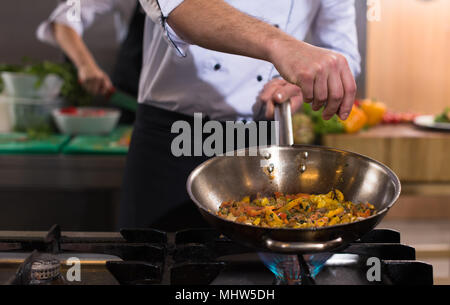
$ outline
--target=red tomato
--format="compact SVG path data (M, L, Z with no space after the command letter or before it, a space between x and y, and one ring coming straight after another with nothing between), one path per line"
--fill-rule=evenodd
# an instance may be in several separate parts
M383 123L388 124L396 124L401 122L401 115L395 113L389 112L385 114L383 118Z
M70 106L72 107L67 107L60 109L60 113L62 114L71 115L76 115L78 111L76 107Z
M392 123L394 124L398 124L398 123L402 122L402 114L397 114L397 113L393 115L393 119Z
M80 115L84 117L100 117L106 115L106 111L102 109L84 109L81 113Z

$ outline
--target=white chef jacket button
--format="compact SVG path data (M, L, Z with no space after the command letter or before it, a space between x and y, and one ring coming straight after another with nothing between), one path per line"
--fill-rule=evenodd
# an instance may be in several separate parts
M221 69L221 65L218 63L214 66L214 70L217 71Z
M263 77L260 75L257 76L257 81L260 82L263 80Z

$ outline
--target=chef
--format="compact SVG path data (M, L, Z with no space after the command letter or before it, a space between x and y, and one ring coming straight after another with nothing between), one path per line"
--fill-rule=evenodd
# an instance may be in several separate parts
M142 63L142 50L145 13L137 0L79 0L79 6L75 2L65 1L58 5L49 18L38 27L37 35L40 40L61 48L78 69L78 78L85 89L93 95L106 95L114 87L137 98L139 79ZM112 80L98 65L94 57L84 42L82 37L84 33L99 17L113 14L117 40L120 44L119 50L112 76ZM133 122L134 114L123 109L122 122ZM79 12L74 11L78 6Z
M143 62L139 86L139 104L125 172L122 193L119 226L124 227L151 227L171 231L185 228L205 225L186 192L185 186L188 175L197 165L206 160L206 156L174 156L170 146L178 134L172 132L173 124L179 120L194 126L194 113L201 113L205 121L239 121L243 122L273 119L274 104L291 100L294 112L304 102L311 103L314 111L324 107L323 115L326 120L336 114L343 119L347 118L354 102L356 87L354 76L360 72L360 58L357 45L354 0L174 0L139 0L147 15L145 22ZM313 44L302 42L309 32Z
M194 113L201 113L205 121L247 121L273 118L274 104L291 100L293 111L297 110L303 101L310 103L316 111L324 106L323 116L326 120L337 114L343 119L347 118L354 102L356 87L354 78L360 71L360 57L358 52L354 0L227 0L140 0L148 16L145 24L143 66L139 88L139 106L133 135L128 156L121 201L121 226L153 227L166 230L172 230L205 225L186 193L185 186L189 173L208 157L174 156L171 150L171 143L177 135L170 131L175 121L184 121L192 125ZM314 45L303 42L309 31Z

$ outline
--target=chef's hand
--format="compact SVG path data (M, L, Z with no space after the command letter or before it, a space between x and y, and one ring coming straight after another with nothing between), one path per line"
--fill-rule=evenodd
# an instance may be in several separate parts
M275 104L279 103L283 103L290 100L291 102L291 108L293 113L297 111L301 107L303 100L301 89L297 86L289 83L283 79L273 79L265 85L263 89L260 93L258 97L258 101L263 103L266 107L265 115L267 119L274 119L274 110Z
M85 65L78 68L78 77L81 84L88 92L94 95L105 95L112 90L113 86L111 81L107 74L103 71L96 65Z
M289 39L278 40L271 46L270 59L285 80L293 84L298 85L301 89L305 102L312 103L313 110L319 110L322 106L326 105L323 113L323 118L327 120L331 118L334 114L338 114L341 119L346 120L351 110L355 99L356 89L356 83L346 59L343 55L337 53L326 49L319 48L297 40Z

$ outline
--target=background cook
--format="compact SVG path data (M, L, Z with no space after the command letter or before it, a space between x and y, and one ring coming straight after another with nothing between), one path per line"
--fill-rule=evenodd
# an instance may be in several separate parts
M36 34L40 40L61 48L77 68L79 81L88 92L95 95L106 95L114 87L137 98L139 78L142 65L142 49L145 18L145 13L137 0L80 0L80 20L68 17L73 7L67 0L59 4L47 20L40 24ZM113 13L116 28L117 40L121 43L111 79L97 64L95 59L82 37L85 31L94 24L99 17ZM122 122L129 123L134 122L134 113L122 108Z

